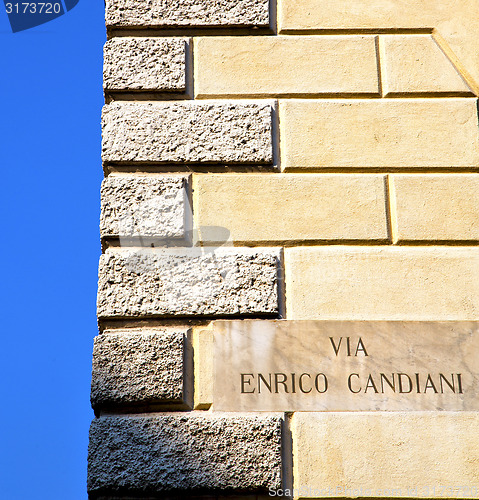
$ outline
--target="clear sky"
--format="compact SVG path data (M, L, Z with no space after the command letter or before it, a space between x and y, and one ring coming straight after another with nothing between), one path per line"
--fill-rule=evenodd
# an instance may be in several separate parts
M12 33L3 4L0 2L0 163L2 168L1 183L1 306L2 310L0 362L1 370L1 428L0 498L11 500L86 500L86 467L89 424L93 416L89 401L92 343L97 331L95 312L97 266L100 250L98 226L99 214L99 188L102 177L100 113L103 102L101 73L102 69L102 47L106 39L104 24L104 4L102 0L81 0L70 12L48 23L22 32Z

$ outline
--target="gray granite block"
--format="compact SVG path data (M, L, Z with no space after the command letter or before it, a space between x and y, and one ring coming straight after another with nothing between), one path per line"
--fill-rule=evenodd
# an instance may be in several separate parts
M272 141L272 108L270 104L261 103L204 101L168 102L115 102L104 107L102 119L103 127L102 158L104 162L129 163L133 162L172 163L239 163L264 164L273 162Z
M140 90L185 92L186 82L186 40L181 38L120 37L107 41L104 47L104 62L103 75L104 89L109 90Z
M173 27L177 26L192 27L217 27L224 26L228 27L269 26L269 2L265 0L180 0L173 1L160 0L106 0L106 23L108 27Z
M281 418L276 416L258 416L231 414L219 416L200 412L181 414L175 413L144 416L106 416L94 420L91 425L88 464L88 489L90 493L114 492L133 493L146 493L176 490L222 490L263 491L269 488L277 489L281 487Z
M187 178L180 176L171 176L111 175L102 181L101 194L101 207L100 232L102 237L120 237L120 241L127 245L130 239L134 241L140 237L149 237L167 241L186 241L188 228L187 226L190 215L186 210L190 210L187 194Z
M280 250L272 248L222 248L212 250L207 248L133 249L123 248L109 249L100 258L97 308L99 318L106 318L205 315L270 315L278 313L278 268L280 260Z
M95 337L94 343L92 371L91 398L92 407L98 409L122 405L128 406L137 404L148 405L171 403L188 404L187 397L185 357L186 344L185 331L133 331L107 332Z

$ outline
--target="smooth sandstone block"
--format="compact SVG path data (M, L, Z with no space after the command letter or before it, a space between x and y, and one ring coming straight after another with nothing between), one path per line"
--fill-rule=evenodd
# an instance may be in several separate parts
M139 2L135 0L106 0L106 27L141 27L145 28L152 27L219 27L223 26L230 27L239 27L260 26L265 27L269 25L269 5L267 0L178 0L174 1L148 0Z
M235 242L273 242L319 240L386 240L388 236L386 219L385 178L380 175L262 174L200 174L193 177L195 224L201 228L200 235L203 242L212 243L217 239L218 227L224 227L229 231L231 240Z
M116 102L105 106L102 115L103 127L102 157L104 162L192 163L271 163L273 159L272 153L271 120L272 108L270 104L245 102L226 103L217 101L201 102Z
M473 95L471 90L451 62L431 35L390 35L379 37L381 56L381 63L383 90L385 96L409 93L443 93Z
M450 0L443 2L442 8L433 0L393 0L385 4L382 0L344 0L340 2L333 0L279 0L278 9L278 28L282 31L309 30L356 29L363 28L378 29L433 28L440 18L439 11L443 11L445 15L453 13L453 6L458 4Z
M169 91L184 92L186 84L186 39L176 38L118 37L108 40L104 47L104 59L103 80L105 90L132 90Z
M391 175L391 183L395 200L395 208L397 224L397 236L399 241L432 241L436 240L463 241L479 240L479 178L477 174L461 175L445 174L441 175Z
M428 247L424 248L386 247L381 248L353 247L305 247L285 249L286 309L288 319L375 320L416 320L420 321L479 320L479 247L460 248L456 247Z
M250 96L283 96L307 94L363 94L378 95L379 89L375 36L352 36L222 37L204 37L196 39L194 48L195 92L196 97L233 96L237 95Z
M91 402L94 409L136 405L149 405L169 403L188 405L190 396L186 382L185 350L185 331L148 331L122 332L108 331L96 337L94 343L91 394Z
M102 417L93 421L90 430L90 439L88 461L88 489L90 493L115 492L144 494L177 490L264 490L281 487L281 418L273 416L253 416L246 414L213 415L205 412L175 413L144 416L114 416Z
M155 176L135 175L119 175L111 174L102 181L101 194L101 206L100 229L101 237L119 237L123 247L147 238L160 240L164 242L185 240L189 228L188 213L189 207L187 195L187 177L166 175Z
M214 355L213 338L213 333L210 326L206 327L199 327L193 328L194 369L194 409L209 409L213 400L213 359Z
M458 498L477 498L477 484L479 480L479 414L475 412L445 412L389 413L383 412L353 413L306 413L296 412L292 419L294 481L299 493L295 498L361 497Z
M477 94L479 90L479 52L478 48L479 32L479 3L475 0L446 0L442 1L432 0L393 0L386 2L382 0L278 0L278 27L279 33L310 30L365 30L380 31L404 29L429 32L433 31L436 38Z
M283 170L300 169L343 168L386 168L390 167L425 168L470 168L479 166L479 141L477 104L475 99L461 98L439 99L424 99L327 100L290 100L280 102L279 110L281 127L281 165Z
M99 318L128 317L143 317L205 315L278 315L278 294L277 289L280 254L279 249L215 248L188 248L154 249L145 248L127 249L110 249L100 258L97 308Z

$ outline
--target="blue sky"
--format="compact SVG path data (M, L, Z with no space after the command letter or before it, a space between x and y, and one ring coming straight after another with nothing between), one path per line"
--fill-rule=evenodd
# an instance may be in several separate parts
M1 211L2 219L2 292L1 397L1 432L0 497L11 500L67 500L86 499L86 464L89 424L93 416L89 402L92 341L97 332L95 305L97 266L100 250L98 230L100 182L102 178L100 114L103 101L101 77L102 65L102 47L106 39L104 24L104 4L102 0L81 0L74 9L53 21L29 30L12 34L4 8L0 3L0 94L1 98L0 141L0 160L2 167Z

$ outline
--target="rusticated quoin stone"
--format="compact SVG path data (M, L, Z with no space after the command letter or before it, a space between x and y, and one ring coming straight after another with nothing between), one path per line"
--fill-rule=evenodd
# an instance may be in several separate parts
M104 67L103 74L104 88L108 90L131 90L184 91L186 83L185 71L186 61L186 39L175 38L119 37L107 41L104 47Z
M179 331L144 331L124 332L116 333L108 332L96 337L94 342L91 392L92 408L137 404L152 404L173 402L178 403L185 403L185 368L184 364L185 332Z
M106 23L108 27L128 27L132 26L147 27L189 26L193 27L208 26L269 26L269 5L267 0L178 0L174 1L156 0L106 0Z
M88 491L93 492L151 493L172 490L264 490L281 487L281 418L274 416L246 416L242 415L216 416L201 412L197 413L142 416L114 416L102 417L93 421L91 426L88 465Z
M111 175L102 181L101 194L101 208L100 231L102 237L119 237L127 244L130 237L154 237L162 239L180 240L184 238L187 230L187 195L186 188L187 178L180 176L169 176Z
M99 318L175 315L240 315L278 314L277 282L279 258L279 249L218 248L213 251L207 248L133 249L108 249L100 259L98 297L98 314Z
M103 112L103 130L102 157L104 162L204 163L272 163L271 117L272 109L268 104L248 103L184 102L115 102L104 107Z

